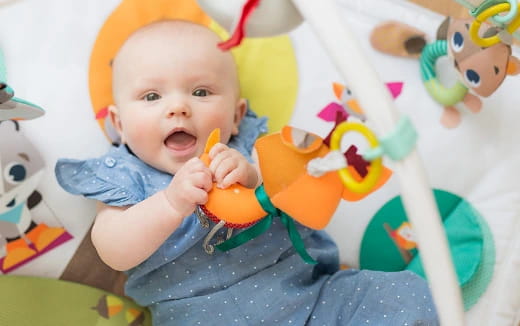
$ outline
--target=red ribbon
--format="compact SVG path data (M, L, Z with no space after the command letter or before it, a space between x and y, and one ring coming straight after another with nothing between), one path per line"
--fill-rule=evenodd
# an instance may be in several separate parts
M234 47L238 46L242 41L245 35L245 25L251 14L256 8L259 4L261 0L247 0L242 9L239 21L235 29L233 34L227 41L221 42L218 45L219 48L225 51L229 50Z

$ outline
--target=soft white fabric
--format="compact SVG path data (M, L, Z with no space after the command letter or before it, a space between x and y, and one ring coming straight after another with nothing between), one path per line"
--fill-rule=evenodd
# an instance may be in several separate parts
M520 238L520 175L515 168L520 167L520 152L516 143L520 136L520 111L517 106L520 101L520 77L508 77L496 93L485 99L482 112L475 115L464 109L461 126L453 130L446 130L439 123L441 108L427 94L420 79L418 61L387 56L371 50L368 39L370 31L378 22L392 19L411 24L432 38L443 17L404 1L392 0L339 0L337 9L359 38L368 57L384 82L401 81L405 83L402 93L395 101L399 110L410 117L419 132L418 148L433 187L450 191L467 199L486 219L493 233L497 250L495 274L489 288L482 298L467 314L467 325L510 325L519 320L520 302ZM18 95L47 109L44 117L22 123L22 131L40 149L47 166L40 190L46 202L74 239L17 270L16 274L59 277L94 218L94 203L65 193L56 183L52 168L59 157L85 158L103 153L109 145L93 117L88 90L88 67L91 50L99 29L120 0L67 1L63 0L16 0L0 5L0 20L4 26L0 31L0 46L5 53L9 83ZM298 98L291 124L323 136L327 135L333 124L321 120L315 115L330 102L335 101L331 82L342 81L308 25L304 24L291 33L298 62L300 79ZM399 183L393 177L380 191L360 202L343 202L327 230L338 240L343 263L357 267L359 248L364 230L371 218L380 207L399 193ZM441 78L448 79L454 75L442 61L439 66ZM348 136L363 151L365 144L360 136Z
M0 18L3 27L0 31L0 47L5 55L8 82L15 92L15 96L28 100L44 108L46 112L43 117L33 120L20 122L21 130L26 136L39 150L44 159L46 166L45 174L38 189L43 195L43 199L63 226L73 235L73 239L16 270L14 274L58 277L63 271L88 229L95 214L95 204L82 198L67 194L58 185L54 176L54 164L59 157L77 157L84 158L104 153L109 145L95 120L88 91L88 67L91 50L100 28L111 11L119 4L120 0L78 1L52 0L48 1L32 0L3 1L0 7ZM48 222L57 223L53 219Z
M432 187L441 189L463 196L484 216L495 238L496 252L496 266L493 278L487 290L480 300L467 314L467 325L513 325L520 309L520 280L518 276L520 216L520 175L514 169L520 165L520 152L518 148L520 113L516 104L520 102L520 77L508 76L498 91L488 98L483 99L483 111L475 115L464 108L461 126L453 130L447 130L439 124L442 108L430 98L422 84L417 60L392 57L375 52L369 45L369 34L373 27L382 21L397 20L409 24L425 32L433 41L437 28L444 17L405 1L373 0L354 1L350 0L340 0L339 9L346 22L356 33L369 58L383 82L402 81L404 85L402 93L396 100L396 106L401 113L409 116L419 133L418 149L423 160ZM334 81L341 81L308 26L304 25L293 33L301 75L301 83L297 110L292 120L292 124L325 136L331 128L331 123L319 122L315 116L328 102L336 100L329 84ZM327 229L338 241L343 262L356 267L359 263L359 250L364 230L376 211L389 200L400 193L398 181L394 178L375 194L362 201L354 203L343 202ZM441 59L438 66L441 80L448 82L455 77L447 62ZM515 48L513 53L519 56L519 51ZM352 137L353 141L359 141L359 137Z

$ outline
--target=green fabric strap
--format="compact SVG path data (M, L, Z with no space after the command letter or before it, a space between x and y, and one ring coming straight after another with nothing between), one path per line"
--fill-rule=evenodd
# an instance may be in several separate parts
M305 262L309 264L314 264L318 263L307 253L302 239L297 230L292 218L288 215L274 206L266 193L263 184L255 190L256 198L264 211L268 213L268 215L253 226L247 229L235 236L216 246L218 250L226 251L237 247L260 235L264 232L271 226L274 217L279 216L282 222L288 231L289 237L296 251Z
M253 239L260 235L264 232L271 226L273 219L272 215L268 215L262 219L254 225L240 233L221 243L215 246L222 251L227 251L237 247Z
M279 215L282 222L286 227L293 246L302 259L308 264L318 264L307 252L304 245L303 241L300 236L297 230L293 220L290 216L280 211L281 214Z
M363 154L363 158L368 161L371 161L383 155L386 155L395 161L399 161L405 158L415 147L418 136L417 132L410 119L406 116L402 116L398 122L395 129L390 133L379 139L380 145L370 150Z

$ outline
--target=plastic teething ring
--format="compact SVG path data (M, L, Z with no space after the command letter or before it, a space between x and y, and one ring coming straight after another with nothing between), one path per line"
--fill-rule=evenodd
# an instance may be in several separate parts
M502 20L506 21L506 18L510 19L515 18L506 28L507 32L512 33L520 26L520 16L517 11L517 3L511 0L506 3L497 4L485 10L478 14L470 26L469 33L471 38L478 46L485 47L489 47L501 42L500 36L498 34L490 37L483 38L479 36L479 31L482 24L484 22L488 19L494 17L495 20ZM499 14L504 12L510 12L505 16L499 16Z
M507 4L508 2L510 4L510 8L509 12L505 15L501 16L502 15L495 15L492 20L497 23L500 24L506 24L512 20L514 19L518 12L518 5L516 1L517 0L507 0Z
M448 44L446 40L439 40L426 45L423 50L420 59L420 71L423 82L426 89L433 99L444 106L451 106L463 101L469 89L460 81L456 81L454 85L449 88L443 85L437 77L436 68L436 62L439 58L447 55Z
M359 193L367 193L375 186L382 172L382 158L380 157L371 161L368 173L362 181L356 181L347 168L341 168L338 172L341 179L345 187L354 192ZM378 147L379 143L376 137L371 130L361 123L343 122L337 126L333 133L332 133L330 145L331 150L340 150L341 142L344 135L345 134L352 131L358 132L366 138L371 148L375 148Z

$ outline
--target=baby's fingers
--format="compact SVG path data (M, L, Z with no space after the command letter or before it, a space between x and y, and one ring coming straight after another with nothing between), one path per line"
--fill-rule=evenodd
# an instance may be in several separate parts
M228 157L223 159L218 163L219 164L214 166L210 166L210 170L213 174L213 177L217 184L220 188L225 188L222 183L224 179L225 178L232 172L238 168L239 164L239 162L231 157Z
M203 190L207 192L209 192L212 188L213 184L213 180L211 172L208 168L203 169L203 170L196 172L192 175L192 182L195 187Z
M217 187L224 189L236 183L240 180L241 176L241 171L237 169L234 169L225 175L220 182L217 182Z
M230 149L227 145L220 143L218 143L213 146L208 154L211 160L213 160L218 154L226 151Z
M233 150L226 147L223 150L221 146L214 152L214 156L211 159L209 166L209 168L215 175L215 173L219 167L223 164L223 162L228 160L234 157L235 155L234 151Z
M193 188L191 191L191 198L193 199L193 203L197 204L198 205L203 205L207 203L208 199L208 194L205 190L198 188Z
M223 171L228 170L231 165L231 168L236 167L239 159L231 150L227 151L221 152L212 159L209 165L209 170L212 172L216 179L222 178L224 175L221 174ZM219 172L220 169L220 174Z
M208 169L206 165L200 159L196 157L194 157L187 161L181 169L183 169L185 171L194 172L206 170Z

